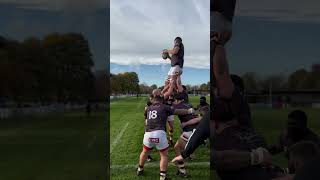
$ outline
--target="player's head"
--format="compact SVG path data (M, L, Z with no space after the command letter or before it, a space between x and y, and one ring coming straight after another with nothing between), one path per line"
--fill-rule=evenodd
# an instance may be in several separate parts
M201 96L200 99L200 105L202 105L206 104L206 97L205 96Z
M244 83L241 77L237 75L233 74L231 75L230 76L230 77L234 85L238 88L239 88L240 91L243 92L245 88L244 85Z
M148 98L149 98L149 99L151 102L154 96L152 95L154 94L150 94Z
M178 44L182 43L182 38L181 37L177 37L174 39L174 43L177 44Z
M162 95L161 94L161 89L157 88L158 89L154 89L152 92L152 93L154 97Z
M311 160L320 155L320 150L318 146L312 142L308 141L301 141L291 146L288 151L289 151L289 169L290 173L294 173L298 170L306 163Z
M294 110L288 114L287 128L288 134L289 137L293 138L293 140L299 139L302 135L303 136L307 129L307 116L305 112L301 110Z
M159 102L163 103L163 99L160 95L158 96L154 96L153 98L153 102Z

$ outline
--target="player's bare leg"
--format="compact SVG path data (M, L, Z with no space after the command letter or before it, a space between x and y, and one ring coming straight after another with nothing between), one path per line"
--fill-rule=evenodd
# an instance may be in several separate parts
M159 151L160 155L160 180L167 180L166 175L166 173L168 165L168 149L166 149L162 151Z
M182 150L183 151L186 144L186 143L183 139L179 138L174 147L175 152L176 156L176 157L181 155ZM184 177L187 177L187 173L185 167L184 161L178 161L180 162L176 162L175 166L176 165L178 169L177 175Z
M172 82L173 80L174 90L178 91L176 90L178 90L177 84L178 76L180 75L173 75L171 79Z
M140 155L138 168L137 171L137 175L139 176L143 174L144 169L144 165L147 158L149 154L149 150L148 150L145 148L144 147Z

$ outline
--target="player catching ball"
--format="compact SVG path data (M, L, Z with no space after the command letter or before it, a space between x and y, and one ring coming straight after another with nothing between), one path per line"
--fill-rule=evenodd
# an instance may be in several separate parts
M176 37L174 41L174 48L172 49L167 49L163 50L162 54L162 58L171 60L171 67L168 73L168 78L172 80L174 80L179 76L181 75L183 71L184 59L184 46L182 42L182 38L180 37Z

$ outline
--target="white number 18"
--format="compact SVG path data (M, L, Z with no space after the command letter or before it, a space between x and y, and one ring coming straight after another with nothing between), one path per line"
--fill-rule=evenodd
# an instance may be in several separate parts
M155 110L151 111L149 111L149 119L156 119L157 117L157 111Z

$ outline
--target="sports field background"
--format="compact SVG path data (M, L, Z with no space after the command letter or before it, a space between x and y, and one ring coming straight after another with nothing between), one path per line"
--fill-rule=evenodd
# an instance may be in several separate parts
M143 114L145 105L147 101L146 97L131 97L113 101L112 100L110 110L111 115L110 122L110 141L111 163L111 180L125 180L140 179L142 180L159 179L159 157L158 152L154 150L151 155L156 160L153 162L146 162L145 169L145 175L142 177L136 177L136 169L138 162L140 153L142 149L142 143L144 132L144 116ZM209 147L203 146L198 149L194 155L194 160L186 162L186 166L191 179L209 179L209 151ZM176 166L175 168L171 162L168 171L168 175L170 179L187 179L185 178L180 178L175 175L176 171ZM175 120L174 143L176 141L180 134L177 118ZM190 97L190 101L195 107L199 102L199 97ZM173 147L171 147L169 151L169 160L171 160L175 157ZM206 99L209 103L209 98Z
M35 117L31 117L13 118L0 121L0 152L1 156L0 165L0 179L7 180L100 180L106 180L106 160L105 156L106 148L106 124L107 112L93 112L89 118L84 112L71 112L59 114L51 114Z
M135 167L136 167L141 149L143 133L143 109L147 99L140 97L139 99L131 97L111 102L110 136L111 158L111 180L130 179L138 179L135 175ZM280 132L285 126L288 113L296 108L281 109L259 108L251 108L254 127L259 133L264 136L269 144L277 143ZM195 159L191 165L186 164L191 177L187 179L209 179L209 166L202 164L204 162L208 162L209 158L208 148L202 146L195 154ZM317 133L320 134L320 113L319 109L306 108L302 108L307 114L309 119L308 126ZM145 168L146 173L144 177L139 177L139 179L145 179L158 178L159 168L159 158L155 152L151 155L157 158L158 161L147 164ZM287 161L282 154L278 154L274 159L275 164L283 167L287 167ZM170 177L174 179L180 179L175 176L176 169L170 164L169 173ZM200 97L189 97L193 105L197 105ZM170 159L174 158L174 152L170 151ZM175 127L175 140L178 136L177 131ZM196 164L196 162L202 162L199 164ZM219 180L216 176L214 179Z

